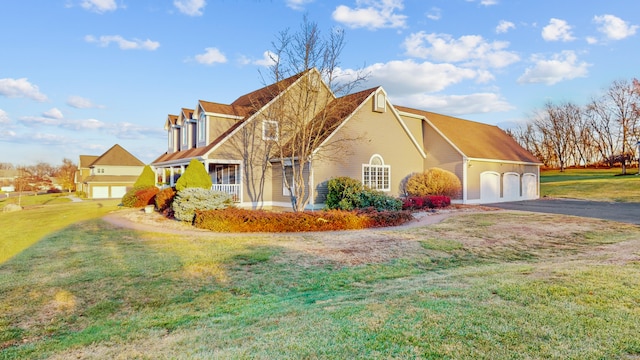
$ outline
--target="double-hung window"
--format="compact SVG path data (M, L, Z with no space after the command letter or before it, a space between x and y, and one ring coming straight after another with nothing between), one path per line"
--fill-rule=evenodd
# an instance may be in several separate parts
M383 159L380 155L376 154L370 158L369 164L362 164L362 179L363 185L375 190L386 191L390 191L390 165L385 165Z

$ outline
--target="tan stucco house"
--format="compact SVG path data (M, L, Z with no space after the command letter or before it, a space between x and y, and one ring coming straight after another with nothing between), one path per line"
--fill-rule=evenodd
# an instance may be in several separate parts
M274 134L284 131L273 114L282 110L305 85L314 84L313 95L325 98L324 107L311 109L310 119L319 118L321 114L331 111L329 131L324 134L311 159L305 165L305 184L309 190L309 208L321 208L325 202L327 180L340 176L348 176L362 181L365 185L393 196L403 196L403 184L411 174L436 167L454 172L460 179L463 186L462 194L454 202L469 204L535 199L539 197L539 172L540 162L498 127L391 104L383 87L376 87L341 97L336 97L322 80L318 70L312 69L240 97L229 105L199 100L194 109L184 108L176 115L168 115L165 122L168 149L153 162L160 184L173 185L192 158L201 161L211 176L214 189L232 193L240 206L254 208L278 206L290 206L289 194L284 187L280 162L295 161L299 159L282 159L272 154L266 154L272 165L257 171L253 155L265 149L261 145L273 139ZM324 149L343 140L338 156L320 156ZM252 143L247 143L247 134L251 135Z
M117 143L103 154L98 156L92 155L80 155L78 168L75 179L77 191L82 191L87 198L95 199L116 198L121 198L133 185L142 172L145 164L119 145Z

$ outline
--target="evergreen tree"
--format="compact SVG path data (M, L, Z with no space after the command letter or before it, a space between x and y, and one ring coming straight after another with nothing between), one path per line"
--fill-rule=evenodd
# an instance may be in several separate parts
M212 185L211 179L204 166L201 162L196 159L192 159L189 164L185 171L182 175L177 181L175 186L177 191L180 191L187 188L199 188L210 189Z
M156 182L156 176L154 172L149 165L146 165L143 169L142 173L140 175L134 184L134 188L143 187L151 187L155 186Z

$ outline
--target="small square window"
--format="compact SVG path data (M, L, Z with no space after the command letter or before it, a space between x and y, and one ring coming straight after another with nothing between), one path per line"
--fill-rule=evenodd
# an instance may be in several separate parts
M262 124L262 136L263 140L268 141L278 141L279 135L278 137L279 131L278 123L276 121L268 120L264 120Z

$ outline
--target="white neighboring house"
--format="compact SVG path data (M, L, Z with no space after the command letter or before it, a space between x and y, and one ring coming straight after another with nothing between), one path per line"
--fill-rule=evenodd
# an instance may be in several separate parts
M145 164L120 146L117 144L99 156L81 155L77 173L76 174L76 189L83 192L87 198L94 199L121 198L133 185L142 172Z

